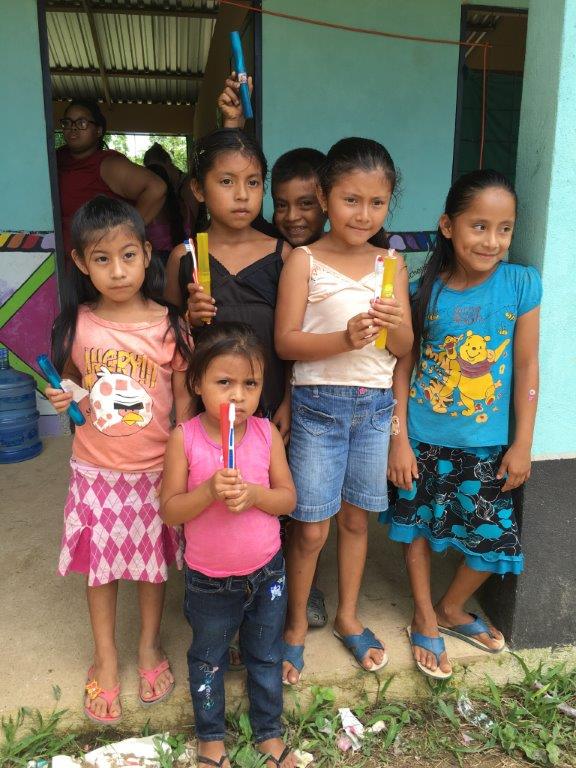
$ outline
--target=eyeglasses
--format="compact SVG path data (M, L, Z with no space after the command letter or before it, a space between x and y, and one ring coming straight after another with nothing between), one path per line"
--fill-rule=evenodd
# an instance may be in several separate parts
M90 120L82 117L75 120L68 118L62 118L60 121L60 125L63 130L69 130L75 128L82 131L87 129L89 124L97 125L96 121Z

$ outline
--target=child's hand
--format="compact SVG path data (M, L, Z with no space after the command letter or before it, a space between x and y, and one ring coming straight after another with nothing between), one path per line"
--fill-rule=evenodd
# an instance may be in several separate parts
M45 391L45 395L58 414L66 411L70 405L73 399L71 393L62 391L61 389L57 389L50 387L46 387Z
M188 322L194 327L200 327L205 321L208 322L212 320L216 313L215 301L212 297L205 293L203 287L195 283L191 283L187 285L188 292L187 311Z
M399 488L407 490L411 490L413 485L413 480L418 478L418 473L416 457L412 449L408 440L397 435L391 438L387 472L388 478L392 484Z
M242 483L238 469L221 469L214 473L209 482L209 486L211 494L214 500L222 501L226 503L232 498L237 498L241 490Z
M384 327L392 330L401 324L404 316L404 311L400 303L394 298L378 298L371 300L371 307L369 314Z
M372 315L367 312L361 313L353 317L348 321L346 333L349 346L353 349L361 349L375 340L382 327L381 320L376 321Z
M272 417L272 422L277 428L283 440L284 445L288 445L291 425L291 402L290 397L284 399Z
M223 123L224 127L243 127L245 122L242 104L239 94L240 84L237 79L236 73L233 71L230 76L226 79L224 89L218 99L218 106L223 116ZM248 77L248 85L250 94L252 93L253 87L252 77Z
M507 473L507 478L500 491L506 491L511 490L520 486L530 477L531 471L531 460L530 449L513 443L503 457L497 475L497 479L502 479Z
M230 511L236 513L240 513L255 506L258 493L258 485L249 483L242 482L238 487L239 489L238 494L235 498L231 498L226 501L227 506Z

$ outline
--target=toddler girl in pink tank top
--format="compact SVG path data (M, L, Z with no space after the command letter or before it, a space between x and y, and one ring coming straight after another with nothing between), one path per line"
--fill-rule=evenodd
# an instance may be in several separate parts
M224 741L225 725L224 672L228 665L228 645L237 632L249 679L250 719L257 748L281 765L291 755L282 738L282 635L287 599L283 556L280 544L279 516L291 514L297 500L280 433L269 420L255 417L261 394L266 353L250 326L241 323L223 322L206 327L199 335L187 377L189 392L201 396L205 411L176 428L169 439L161 495L161 517L170 525L184 524L186 573L185 613L194 633L188 655L189 677L198 741L198 763L226 765ZM221 441L220 405L234 404L234 468L226 468Z

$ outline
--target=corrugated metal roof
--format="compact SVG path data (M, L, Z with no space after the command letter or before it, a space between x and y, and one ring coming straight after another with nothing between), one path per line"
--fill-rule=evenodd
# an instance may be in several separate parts
M91 5L96 33L105 70L113 74L107 78L112 101L195 104L202 77L193 79L189 75L203 75L215 24L215 18L192 18L174 14L195 10L217 13L218 0L164 0L160 3L149 0L92 0ZM66 99L78 96L103 98L104 92L97 55L88 14L77 10L79 0L54 0L46 5L49 54L54 99ZM84 73L68 74L62 70L88 70ZM123 12L101 12L107 6ZM153 15L148 12L158 10L163 15ZM170 77L164 79L160 73L167 73Z

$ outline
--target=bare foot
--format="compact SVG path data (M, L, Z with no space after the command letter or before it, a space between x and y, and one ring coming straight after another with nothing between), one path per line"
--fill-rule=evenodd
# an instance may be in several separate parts
M197 744L197 761L199 765L217 766L220 768L232 768L226 754L225 746L223 741L201 741L199 740Z
M281 738L274 738L263 741L257 744L257 749L263 754L269 756L265 763L271 768L296 768L297 765L296 758L293 752L289 750Z
M412 649L414 659L427 669L434 671L439 668L444 673L449 674L453 671L446 652L442 653L439 658L439 664L436 658L435 654L414 643ZM412 621L411 628L412 632L420 633L426 637L435 638L440 637L436 620L434 614L429 617L425 617L415 614Z
M358 635L362 633L364 628L357 618L353 617L352 619L343 617L337 614L334 623L334 628L337 633L342 636L349 635ZM383 663L385 652L382 648L370 648L362 660L362 666L365 670L370 671L375 667Z
M443 627L450 628L458 625L472 623L475 618L462 608L443 606L440 602L435 608L438 625ZM473 636L474 639L490 649L495 650L501 649L505 641L503 634L488 622L487 622L490 634L486 632L482 632Z
M160 673L154 682L153 688L146 678L140 677L140 697L145 701L164 694L174 683L174 678L169 668ZM166 655L160 646L140 646L139 650L138 665L140 669L149 670L155 669L162 661L166 660Z
M115 652L104 658L100 659L95 657L93 666L90 671L90 681L95 680L98 686L104 690L113 690L119 683L118 676L117 657ZM119 717L122 713L119 697L115 697L109 705L103 697L97 695L93 700L86 691L85 700L85 707L95 716L100 718L107 717L114 718Z

